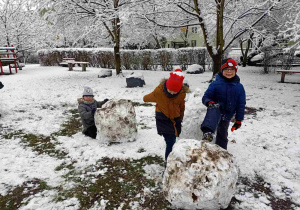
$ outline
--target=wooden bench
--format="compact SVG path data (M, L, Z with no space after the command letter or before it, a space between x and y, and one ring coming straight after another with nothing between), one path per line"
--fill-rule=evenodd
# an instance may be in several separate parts
M67 61L75 61L75 58L63 58L61 63L59 65L63 67L68 67L68 65Z
M63 58L63 62L71 61L75 61L75 58Z
M285 78L285 74L288 73L300 73L300 70L276 70L277 73L281 73L281 82L284 83Z
M71 61L66 61L67 64L68 62L69 71L72 71L73 69L73 65L78 64L80 64L82 68L82 71L86 71L87 64L89 64L89 62L76 61L70 60Z
M7 66L9 66L10 73L12 73L11 70L11 64L14 64L14 67L17 74L17 65L18 67L17 60L18 60L16 48L14 47L0 47L0 66L2 76L3 74L3 66L9 65Z

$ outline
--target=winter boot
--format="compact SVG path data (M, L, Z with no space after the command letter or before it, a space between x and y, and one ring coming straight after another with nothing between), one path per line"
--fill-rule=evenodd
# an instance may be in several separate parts
M213 139L213 133L211 132L206 132L208 133L204 133L203 136L202 140L205 141L211 142Z

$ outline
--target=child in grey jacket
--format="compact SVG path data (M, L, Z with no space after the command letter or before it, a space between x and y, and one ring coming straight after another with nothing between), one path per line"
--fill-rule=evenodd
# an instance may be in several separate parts
M104 99L106 100L98 102L94 99L93 90L89 87L85 86L84 89L83 93L83 97L78 99L78 110L80 114L83 127L83 131L82 132L83 134L92 138L95 139L97 135L97 129L95 125L94 116L95 112L97 108L101 108L103 104L105 104L108 100L109 99Z

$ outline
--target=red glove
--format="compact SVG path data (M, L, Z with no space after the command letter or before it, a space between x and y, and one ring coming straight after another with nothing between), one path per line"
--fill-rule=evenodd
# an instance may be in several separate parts
M214 102L215 101L209 101L207 104L208 109L218 108L221 106L219 104Z
M232 132L235 130L239 129L241 126L242 121L235 121L235 122L231 129Z
M207 107L213 107L215 103L214 101L210 101L207 103Z

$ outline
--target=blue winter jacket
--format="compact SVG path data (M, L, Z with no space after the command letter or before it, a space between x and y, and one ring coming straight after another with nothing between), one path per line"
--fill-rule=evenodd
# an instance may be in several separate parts
M213 101L220 104L220 108L223 119L227 120L231 120L235 113L236 114L235 119L238 121L242 121L244 118L244 114L246 102L246 96L245 91L243 86L240 82L240 79L236 74L234 78L228 79L223 76L221 72L216 76L216 80L211 83L205 93L202 99L202 103L207 106L209 101Z

